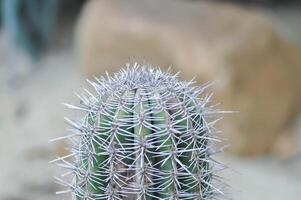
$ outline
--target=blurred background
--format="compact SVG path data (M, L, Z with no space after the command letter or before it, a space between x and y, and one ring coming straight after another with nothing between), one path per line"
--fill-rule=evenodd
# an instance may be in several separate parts
M206 81L217 81L212 88L215 97L214 102L221 102L220 107L225 110L239 111L239 114L227 114L219 126L231 146L218 158L231 167L223 173L230 186L229 197L235 200L283 200L300 200L301 192L301 6L297 0L227 0L221 1L207 0L35 0L0 0L0 173L0 200L46 200L63 199L54 193L61 188L54 183L52 177L60 173L60 169L47 163L58 155L67 155L63 142L48 143L49 139L65 135L67 126L63 119L64 115L73 118L73 113L62 106L60 102L79 103L73 91L81 92L81 87L87 86L84 79L115 72L129 60L152 63L166 70L170 65L174 72L180 71L182 79L188 80L194 78L200 84Z

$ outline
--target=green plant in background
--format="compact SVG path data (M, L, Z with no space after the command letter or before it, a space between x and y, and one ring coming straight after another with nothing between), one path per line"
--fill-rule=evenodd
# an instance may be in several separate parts
M71 143L71 154L63 158L59 158L54 161L60 161L59 165L67 169L67 174L72 176L67 183L64 178L57 178L58 182L67 187L64 192L71 192L74 199L96 200L109 199L120 200L124 199L137 200L177 199L186 200L197 200L218 199L223 196L223 185L217 173L222 165L216 163L212 157L215 152L212 145L220 140L216 137L216 131L213 125L217 120L219 111L208 105L211 95L204 95L204 90L209 84L201 86L194 86L192 81L188 82L178 81L176 75L136 63L132 66L128 64L126 69L122 70L113 77L101 78L94 82L88 81L95 88L95 95L86 90L87 94L79 96L81 104L77 106L66 104L70 108L82 111L86 114L82 119L75 121L66 119L71 126L72 134L57 139L69 139ZM74 157L72 161L65 158Z
M26 50L32 58L37 59L39 56L41 49L44 48L49 38L49 36L53 30L57 21L57 14L59 10L61 1L57 0L0 0L1 7L3 26L5 30L11 37L22 49Z
M75 18L86 0L0 0L0 25L3 25L3 28L12 41L32 58L32 61L38 61L49 46L53 45L53 42L58 42L58 33L62 34L64 29L70 24L74 23L71 19Z
M1 30L2 22L2 12L3 14L2 6L3 2L2 1L4 0L0 0L0 28Z

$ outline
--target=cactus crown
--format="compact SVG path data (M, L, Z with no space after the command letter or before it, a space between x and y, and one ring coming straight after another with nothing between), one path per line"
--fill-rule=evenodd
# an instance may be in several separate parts
M67 119L71 127L72 134L59 139L69 139L71 143L71 155L75 159L58 158L61 166L68 169L67 174L71 175L68 183L64 180L57 178L60 183L67 187L66 192L71 192L73 200L129 200L162 200L166 199L175 200L197 200L217 199L222 194L220 180L216 173L218 164L212 158L213 151L212 144L218 140L214 133L216 132L213 126L218 110L207 105L212 95L203 95L206 85L195 87L192 82L185 82L177 80L177 76L164 71L137 64L127 64L127 68L122 70L113 77L101 78L94 82L88 81L95 89L95 95L89 92L85 95L78 96L81 100L81 104L77 106L66 104L68 107L84 111L85 115L82 119L75 121Z

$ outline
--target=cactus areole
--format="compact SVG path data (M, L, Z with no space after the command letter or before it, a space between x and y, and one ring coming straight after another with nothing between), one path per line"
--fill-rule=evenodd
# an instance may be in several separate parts
M168 72L164 72L159 69L135 63L129 64L122 70L113 76L96 78L94 82L88 81L95 90L93 94L86 90L86 95L78 95L81 101L79 106L65 104L70 108L83 111L84 115L82 119L75 121L66 119L71 126L71 134L59 139L67 139L71 141L70 155L57 159L63 167L67 169L65 176L69 175L69 178L56 178L60 183L68 188L61 192L71 192L73 200L188 200L197 200L218 199L223 194L221 181L217 173L217 169L220 164L213 160L212 156L215 152L212 145L219 140L216 136L213 125L217 118L218 110L208 105L211 95L204 95L204 89L209 85L195 86L193 82L178 81L177 75L173 75Z

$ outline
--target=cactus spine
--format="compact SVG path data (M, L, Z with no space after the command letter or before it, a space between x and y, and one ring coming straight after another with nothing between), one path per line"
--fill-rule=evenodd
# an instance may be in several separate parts
M88 81L95 89L95 95L89 92L85 95L78 96L81 100L81 104L77 106L66 104L68 107L82 111L86 114L83 119L75 121L67 119L72 128L72 134L65 137L72 141L70 156L74 157L72 161L59 157L60 165L68 169L67 174L71 174L71 184L59 178L59 182L67 187L66 192L71 192L74 200L190 200L198 200L217 199L223 194L219 185L220 180L216 173L217 164L212 157L213 152L212 144L218 140L215 135L213 126L218 110L207 105L211 96L203 96L204 86L195 87L192 82L185 82L177 80L177 75L172 75L168 72L135 63L122 70L113 77L101 78L94 82Z

